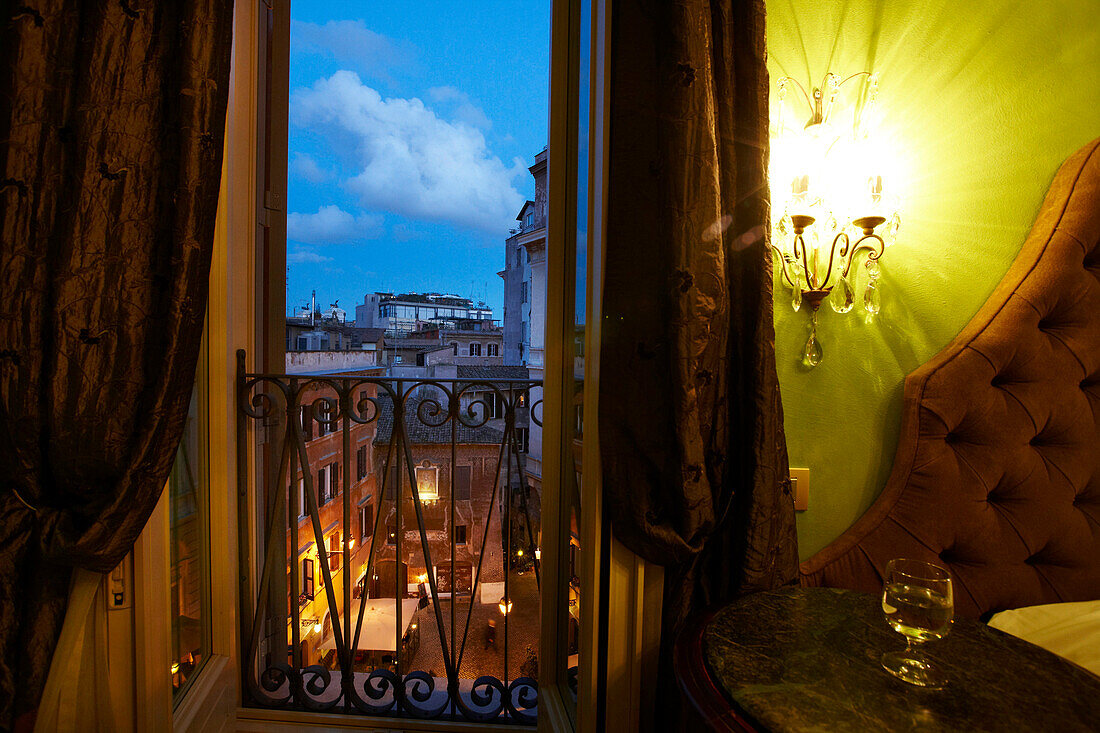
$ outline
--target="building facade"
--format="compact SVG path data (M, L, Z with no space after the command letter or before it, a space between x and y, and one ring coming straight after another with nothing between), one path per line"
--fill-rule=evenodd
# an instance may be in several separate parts
M390 333L418 331L427 324L451 325L461 320L481 321L494 319L492 309L483 302L448 294L430 293L409 293L375 292L365 296L363 304L356 306L355 322L358 327L380 328Z

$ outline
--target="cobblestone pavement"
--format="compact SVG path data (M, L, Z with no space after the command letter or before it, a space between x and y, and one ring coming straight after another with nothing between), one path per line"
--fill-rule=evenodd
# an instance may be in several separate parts
M486 605L475 601L459 675L461 679L471 679L488 674L505 681L505 620L496 603ZM537 655L540 629L539 593L533 569L521 574L513 573L509 579L509 594L513 602L512 611L508 614L507 633L507 679L511 680L522 675L521 668L527 657L528 645ZM418 611L414 622L418 624L420 647L413 656L408 670L422 670L439 677L446 677L443 655L433 606L429 606ZM455 640L456 652L461 646L469 603L460 600L455 607L455 621L457 629ZM449 649L451 638L451 601L445 598L440 604ZM487 642L489 620L496 621L495 643Z

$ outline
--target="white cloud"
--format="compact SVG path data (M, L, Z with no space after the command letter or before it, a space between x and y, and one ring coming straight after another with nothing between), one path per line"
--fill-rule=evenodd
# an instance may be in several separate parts
M291 34L294 41L293 51L329 56L346 68L352 68L372 77L390 80L389 69L408 67L416 54L409 44L396 41L368 29L362 20L333 20L321 25L314 23L291 20Z
M339 244L361 239L374 239L382 234L383 217L379 215L362 215L355 217L334 205L327 205L319 208L316 214L289 213L287 217L287 239L309 244Z
M333 258L321 255L311 251L303 249L298 249L287 254L287 260L288 264L310 263L319 264L333 261Z
M378 92L362 83L356 73L340 70L327 79L318 80L312 87L294 91L291 102L292 123L323 131L332 140L352 142L356 149L346 155L357 172L343 185L370 209L391 211L415 219L445 221L463 227L501 234L511 225L525 198L511 185L516 176L526 175L526 164L517 157L509 168L492 154L481 131L469 123L442 119L419 99L382 98Z
M487 131L492 125L491 121L480 107L471 100L467 94L450 85L442 87L434 87L428 90L428 95L431 100L444 108L450 108L448 116L455 120Z
M290 163L290 172L295 175L310 183L321 183L331 178L333 174L329 171L322 169L312 157L306 154L296 153Z

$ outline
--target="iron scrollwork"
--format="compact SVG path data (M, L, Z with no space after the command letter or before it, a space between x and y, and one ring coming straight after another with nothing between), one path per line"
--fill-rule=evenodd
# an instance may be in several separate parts
M421 496L413 453L413 428L450 432L452 457L462 432L482 429L495 420L503 424L485 527L499 509L502 535L505 597L508 593L514 511L529 548L536 545L526 488L525 460L515 433L521 411L530 424L542 425L535 413L542 403L531 394L542 385L532 380L406 379L371 376L317 376L244 373L243 353L238 355L238 446L245 446L250 428L268 427L267 457L272 466L256 492L262 511L250 509L247 468L239 476L242 517L263 515L259 580L254 585L247 534L242 532L242 672L247 704L266 707L431 719L536 724L539 683L531 676L508 677L508 614L504 614L504 678L483 673L472 680L460 678L477 593L482 589L489 532L483 531L463 623L456 618L455 540L452 532L449 584L451 635L444 620L438 577L430 569L420 583L428 589L421 608L429 606L440 645L445 678L422 670L408 670L403 654L405 635L400 584L394 590L394 664L356 671L356 654L363 634L368 582L377 576L380 551L394 540L396 567L401 566L405 529L416 535L413 546L429 569L434 567L425 514L428 500ZM363 580L352 581L349 557L354 540L366 538L362 526L358 538L351 536L350 474L352 428L374 425L373 437L389 430L380 453L382 469ZM322 593L334 653L332 664L305 664L302 637L302 604L278 599L313 599L301 588L297 559L303 542L314 547L324 587ZM328 544L321 518L321 505L334 498L320 495L307 448L314 426L319 432L340 434L343 443L342 542L338 550ZM383 500L391 505L388 516L395 521L396 535L383 543ZM533 559L536 586L542 584L538 556ZM455 498L452 463L451 519L453 527ZM414 516L402 521L402 507L411 506ZM359 603L353 603L352 584L357 588Z

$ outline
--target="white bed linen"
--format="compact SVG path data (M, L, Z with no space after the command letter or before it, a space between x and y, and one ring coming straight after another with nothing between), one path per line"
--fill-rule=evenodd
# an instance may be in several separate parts
M1100 676L1100 600L1094 601L1051 604L1012 609L995 614L989 621L990 626L1035 644L1068 659Z

